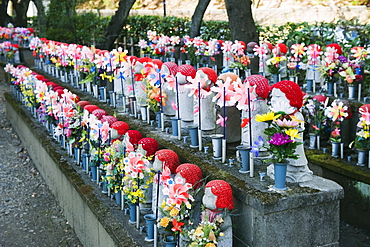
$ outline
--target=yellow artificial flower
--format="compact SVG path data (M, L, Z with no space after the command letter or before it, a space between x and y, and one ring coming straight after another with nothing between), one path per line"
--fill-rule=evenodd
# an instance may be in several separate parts
M208 243L204 246L207 247L215 247L217 246L213 243Z
M170 212L170 216L172 216L173 217L178 215L179 214L179 210L175 208L172 208Z
M169 223L170 219L168 217L164 217L163 219L162 217L159 223L161 227L167 227Z
M204 233L202 228L201 227L197 227L194 233L196 236L204 237L203 236Z
M265 114L260 114L256 115L256 119L254 119L258 122L263 122L272 121L279 117L281 115L274 115L276 114L272 111L269 112Z
M225 235L223 232L220 232L219 235L221 237Z
M287 129L286 131L285 129L285 134L289 135L292 141L293 140L296 138L301 139L300 135L299 134L298 129Z
M301 123L304 123L306 121L297 118L296 116L292 115L290 115L291 120L294 121Z

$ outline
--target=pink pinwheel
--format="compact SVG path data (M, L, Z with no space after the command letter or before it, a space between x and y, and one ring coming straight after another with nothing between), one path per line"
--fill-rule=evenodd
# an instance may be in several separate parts
M129 163L125 166L124 171L125 169L126 174L133 178L144 178L144 174L143 173L146 168L146 167L145 163L143 159L139 157L131 157L133 158L129 159Z
M254 94L255 88L256 87L250 86L248 81L243 84L239 78L238 78L234 84L234 88L235 92L234 99L237 103L236 107L240 110L247 110L248 108L249 103L251 107L251 110L255 110L255 104L252 103L257 99L255 92ZM248 89L249 91L249 100L248 97Z
M234 44L232 46L232 52L236 55L240 56L245 55L244 52L245 47L244 47L242 43L241 43L237 40L235 40Z
M224 83L221 79L216 82L216 86L211 87L211 91L216 93L216 94L213 99L214 102L218 101L215 103L221 107L226 106L234 106L235 104L234 96L235 92L233 90L232 80L229 76Z
M325 62L329 63L329 64L335 61L338 57L339 56L336 49L333 47L326 47L326 52L324 53L325 57Z
M319 58L322 54L321 47L319 45L315 44L312 44L307 47L307 52L308 59L310 64L316 64L318 62Z
M77 96L78 95L74 94L67 89L64 89L63 92L62 96L61 94L62 99L62 103L63 102L66 104L73 104L77 98Z
M216 124L220 124L221 127L226 127L226 122L228 118L228 117L223 118L219 113L218 116L219 117L216 121Z
M191 83L190 84L186 84L185 87L190 89L190 91L188 95L190 97L194 95L196 97L194 98L198 98L200 93L200 98L207 98L205 97L213 93L211 92L209 92L204 89L205 88L208 86L205 78L201 78L199 74L197 73L195 78L194 79L190 76L187 76L187 81Z
M268 52L265 46L261 45L260 46L256 45L253 49L254 52L255 50L255 53L254 54L259 56L259 57L263 59L264 57L265 59L265 57Z
M176 77L173 75L165 75L164 78L167 83L167 88L170 90L176 91Z
M101 139L103 143L107 142L109 138L109 133L110 129L109 124L108 122L103 122L101 126L99 126L100 128Z
M360 122L364 122L366 125L370 125L370 113L368 108L360 108L359 111L360 115L361 113Z
M191 207L189 200L193 200L193 197L187 192L189 188L189 187L182 184L172 184L163 189L163 194L168 196L167 200L167 204L172 205L173 205L179 209L183 203L189 208Z
M148 46L147 41L146 41L142 39L140 40L139 41L138 46L142 49L146 49Z
M233 42L229 41L225 41L223 44L221 49L222 49L224 53L231 52L232 50L232 48Z

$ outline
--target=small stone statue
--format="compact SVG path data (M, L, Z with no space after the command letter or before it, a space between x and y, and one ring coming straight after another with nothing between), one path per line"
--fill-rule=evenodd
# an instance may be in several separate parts
M203 204L206 208L202 215L202 221L207 217L210 222L214 222L218 217L222 217L224 222L221 226L221 232L223 232L224 236L218 238L217 243L218 241L217 247L226 247L233 246L232 231L232 223L230 215L227 214L227 210L232 210L234 207L234 203L232 193L232 189L230 185L226 181L222 180L212 180L206 184L205 193L203 197Z
M143 138L138 141L138 146L136 152L140 153L141 154L147 159L150 161L152 160L156 152L158 151L159 147L158 143L155 139L147 137L145 138Z
M130 128L128 124L126 122L122 121L115 121L111 126L111 136L112 142L118 139L121 140L126 133L129 129Z
M153 183L152 202L152 207L153 213L157 213L157 192L159 196L158 205L159 207L164 199L164 196L162 191L168 179L173 178L177 168L180 164L178 156L173 150L167 149L160 149L155 154L155 158L153 163L153 167L155 172L161 172L160 177L158 182L158 175L156 175ZM158 210L158 218L160 218L160 210ZM159 188L157 187L159 183ZM169 172L169 174L166 173ZM159 194L158 192L159 189Z
M248 82L250 86L254 87L253 93L257 97L256 101L251 102L251 115L250 113L251 119L248 121L251 122L245 125L243 123L242 127L242 145L249 146L253 146L255 142L259 140L259 137L262 137L263 140L267 140L267 136L263 132L267 127L267 123L261 122L257 122L254 117L259 114L263 114L269 111L266 99L267 99L270 93L271 88L267 79L261 75L251 75L246 78L245 82ZM242 119L249 119L249 112L246 110L242 110ZM252 143L250 143L249 124L251 124L252 134ZM264 156L262 152L267 150L263 148L260 148L260 157Z
M182 126L185 127L192 124L194 119L193 108L194 102L194 98L188 96L190 89L186 88L184 85L188 83L187 78L189 76L194 79L196 75L196 71L194 67L190 65L186 64L185 64L178 66L176 76L179 86L178 85L179 90L178 95L179 93L179 104L180 118L182 121Z
M271 110L275 112L284 112L287 114L295 116L299 120L304 121L304 118L300 111L299 111L303 104L303 93L298 84L292 81L280 81L272 86L271 97ZM313 172L308 168L308 162L304 152L304 145L299 145L295 152L299 154L299 158L297 160L289 159L289 164L287 168L287 182L296 183L302 182L306 182L312 180L313 176ZM267 169L267 173L269 177L274 177L273 165L270 165ZM302 121L300 132L304 130L304 125ZM301 139L296 141L303 141L303 135L301 132L300 135Z

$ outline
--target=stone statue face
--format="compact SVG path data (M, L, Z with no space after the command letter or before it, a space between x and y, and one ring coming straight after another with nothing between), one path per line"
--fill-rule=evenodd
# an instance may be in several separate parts
M204 196L203 197L202 201L204 206L209 209L211 210L215 210L216 208L217 195L216 197L212 192L210 187L206 187Z
M160 171L161 173L163 169L162 168L162 161L159 160L157 156L156 156L154 161L153 163L153 167L156 172Z
M178 72L176 75L177 79L179 84L186 84L187 83L186 76Z
M286 113L287 114L292 114L296 109L296 108L291 106L290 103L289 99L286 96L281 90L277 88L273 88L272 92L271 93L271 110L275 112L277 112L281 111Z
M174 180L176 181L177 177L178 178L182 179L186 184L186 179L179 173L178 172L175 176Z
M111 133L111 137L112 139L116 139L119 138L120 135L119 135L117 130L113 128L110 128Z
M143 149L142 144L139 144L137 150L136 148L136 152L143 155L144 156L146 156L146 152L147 153L145 149Z
M208 77L209 76L202 71L203 70L199 70L196 72L197 76L199 76L201 79L205 79L206 81L206 85L203 86L206 87L210 85L211 83L211 82Z

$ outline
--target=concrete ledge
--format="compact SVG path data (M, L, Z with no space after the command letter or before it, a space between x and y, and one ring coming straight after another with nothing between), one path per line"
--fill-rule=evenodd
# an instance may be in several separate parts
M334 182L317 177L314 186L310 185L306 187L290 184L291 190L285 194L274 193L267 190L267 186L274 183L270 178L265 182L260 182L258 177L250 178L244 174L237 173L237 169L226 166L214 161L209 154L193 151L181 141L171 139L168 134L162 132L137 120L124 116L119 116L121 120L125 121L133 128L138 130L145 136L154 138L159 142L160 146L172 149L178 154L182 163L188 162L196 164L202 169L204 174L209 180L216 179L222 179L228 181L233 189L235 204L235 210L232 214L234 239L234 246L269 246L273 243L282 246L338 246L339 236L339 201L343 196L343 188ZM84 246L151 246L143 241L144 235L139 233L134 227L124 223L128 221L119 209L113 212L109 205L105 203L97 186L90 182L69 163L67 155L52 138L48 136L46 131L42 125L36 121L20 103L15 101L11 94L6 94L7 117L25 145L33 160L58 200L69 222L76 232ZM71 91L76 93L93 104L99 104L97 100L67 85L63 85ZM105 110L112 115L114 110L103 104L101 108ZM255 170L266 170L266 166L259 164ZM307 237L308 232L315 237ZM236 153L232 148L229 153ZM279 231L286 232L282 235ZM302 224L302 220L308 223Z

